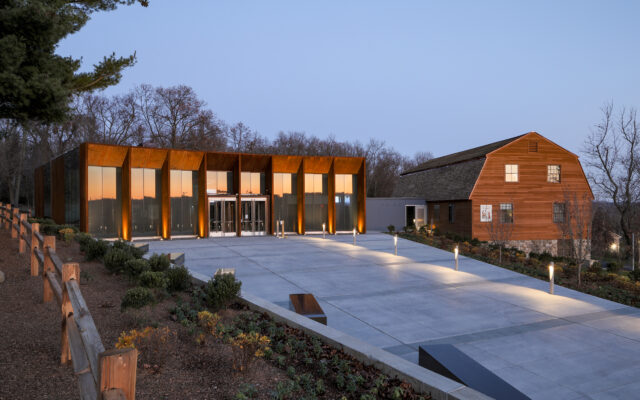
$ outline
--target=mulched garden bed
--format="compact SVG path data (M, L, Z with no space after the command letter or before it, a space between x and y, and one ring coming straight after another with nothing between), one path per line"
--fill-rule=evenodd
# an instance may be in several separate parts
M239 304L232 304L211 314L203 313L202 290L194 288L175 294L163 293L155 305L121 311L121 300L126 291L137 284L129 277L109 273L101 261L86 262L76 243L57 240L57 252L63 262L79 262L81 271L81 289L105 346L109 350L125 340L132 331L153 333L136 343L140 353L138 367L136 395L139 399L358 399L428 399L428 395L415 393L408 384L385 376L373 367L367 367L345 354L300 331L278 323ZM29 398L76 398L79 394L71 366L59 366L60 316L56 301L42 305L42 281L40 277L29 277L29 258L17 254L17 240L11 240L6 231L0 231L0 269L7 274L7 281L0 286L0 399ZM239 371L243 351L230 343L253 333L265 341L257 358L251 352L248 366ZM215 323L208 325L202 316L215 316Z

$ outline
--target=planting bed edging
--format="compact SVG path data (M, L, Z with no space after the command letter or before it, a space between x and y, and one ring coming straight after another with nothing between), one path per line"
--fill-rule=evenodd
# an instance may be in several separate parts
M317 336L327 343L345 352L366 365L372 365L388 375L410 383L416 391L430 393L432 398L436 400L487 400L491 398L477 391L445 377L435 373L409 361L360 340L335 329L324 325L258 297L247 293L242 293L239 299L251 309L269 314L275 321L280 322L301 330L308 334ZM210 279L202 274L192 273L194 282L198 284L204 284Z

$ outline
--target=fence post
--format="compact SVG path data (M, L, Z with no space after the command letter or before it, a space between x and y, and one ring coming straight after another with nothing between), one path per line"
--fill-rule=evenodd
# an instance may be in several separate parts
M106 391L114 389L121 389L127 400L135 400L136 373L137 367L137 359L138 351L134 348L127 348L125 349L114 349L108 350L99 354L99 375L98 396L100 397Z
M51 259L49 255L49 251L52 250L55 252L56 246L55 236L44 236L43 251L44 260L43 277L43 302L47 302L53 300L53 294L51 286L49 281L46 275L47 271L54 271L55 268Z
M20 209L14 208L12 210L12 216L11 223L12 221L11 230L11 236L13 239L17 238L18 234L17 228L18 220L17 213Z
M76 280L79 284L80 276L80 268L78 263L65 263L62 267L62 305L61 303L62 319L61 346L61 364L65 364L71 361L71 353L69 343L67 327L67 317L73 313L73 308L69 298L65 283L70 280Z
M26 242L23 237L26 233L26 228L22 222L26 222L27 218L27 214L25 213L20 213L19 220L19 253L23 254L26 250Z
M11 208L11 204L7 204L6 207L5 212L5 216L4 225L5 229L10 229L10 218Z
M31 276L38 276L39 272L39 265L37 257L36 259L35 251L38 247L39 242L36 236L36 233L39 233L39 223L34 223L32 224L31 247Z

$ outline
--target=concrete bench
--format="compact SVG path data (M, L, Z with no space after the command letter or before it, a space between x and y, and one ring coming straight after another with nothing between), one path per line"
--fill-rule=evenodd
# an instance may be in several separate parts
M184 265L185 259L185 254L176 252L174 253L169 253L168 255L171 262L172 263L177 266L181 266Z
M297 313L327 326L327 317L315 298L312 294L290 294L289 297L291 309Z
M525 395L508 383L471 358L454 346L449 344L436 344L419 346L419 365L425 368L465 385L497 400L531 400Z

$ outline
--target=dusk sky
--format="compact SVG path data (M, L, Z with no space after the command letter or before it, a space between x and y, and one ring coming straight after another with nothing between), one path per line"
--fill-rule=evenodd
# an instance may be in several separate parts
M190 85L218 117L231 124L241 121L271 139L280 131L303 131L323 138L333 133L338 140L383 140L407 156L422 150L439 156L534 130L578 154L590 129L601 118L600 107L609 101L629 107L640 107L640 23L640 1L540 1L520 2L456 1L316 1L188 1L150 0L150 7L122 7L114 12L96 14L80 32L71 36L59 47L59 54L82 57L85 70L111 52L125 56L137 51L138 64L125 71L122 83L103 92L108 95L125 93L138 84L147 83L155 86Z

